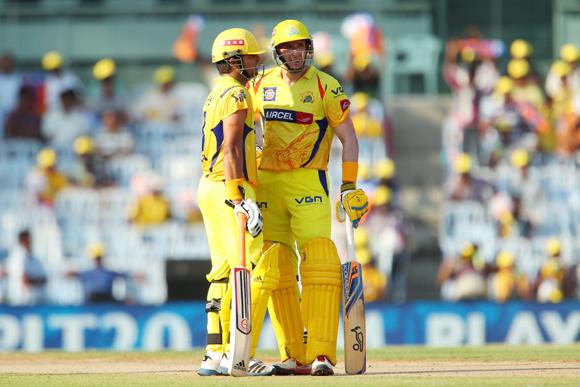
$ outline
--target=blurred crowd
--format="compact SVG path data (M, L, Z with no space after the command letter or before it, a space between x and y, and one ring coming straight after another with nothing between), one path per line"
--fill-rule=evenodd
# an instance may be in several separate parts
M512 298L533 299L542 302L559 302L566 298L578 298L578 281L580 270L580 50L572 44L564 44L544 79L535 64L533 46L524 39L513 40L507 47L502 41L482 39L477 33L468 38L449 41L446 48L443 75L452 92L452 107L443 126L443 156L447 178L444 188L446 197L441 224L440 241L444 256L438 276L443 298L452 300L463 299L488 298L502 302Z
M38 72L19 73L13 55L5 53L0 56L0 174L5 183L0 189L0 299L11 304L68 303L112 301L155 303L165 301L164 258L208 259L208 254L195 192L200 174L201 110L208 89L206 85L179 81L175 67L164 65L155 70L147 85L125 85L122 70L113 58L103 58L92 65L91 79L82 79L69 68L62 54L51 50L40 59ZM367 238L356 247L367 268L376 268L375 295L367 297L369 301L390 298L399 301L406 300L407 235L398 201L394 162L389 158L392 132L382 98L380 79L386 56L384 37L370 14L356 14L344 19L342 38L322 32L315 34L315 65L339 79L352 99L351 113L360 141L362 183L374 199L373 208L359 232ZM185 44L193 37L188 31L194 26L196 35L201 24L190 20L173 48L177 58L200 67L210 84L217 74L195 51L189 52ZM262 44L267 47L269 39L258 24L255 28ZM348 62L334 60L344 45ZM331 176L331 186L339 187L338 176ZM273 65L266 54L266 65Z

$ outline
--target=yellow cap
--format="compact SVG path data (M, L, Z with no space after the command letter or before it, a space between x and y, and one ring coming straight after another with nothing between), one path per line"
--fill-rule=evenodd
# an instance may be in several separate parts
M565 61L561 60L556 60L552 65L550 69L550 71L556 74L561 77L567 76L569 75L571 71L571 67L569 63Z
M474 244L470 242L466 242L461 249L461 256L465 258L470 258L475 254L476 248Z
M392 190L389 188L385 186L381 186L376 189L376 190L373 196L373 205L376 206L381 206L390 203L392 198Z
M212 63L216 63L237 55L259 55L264 53L264 50L260 49L257 41L253 34L248 30L240 28L232 28L221 32L215 39L212 46Z
M498 80L495 87L495 92L500 95L504 95L510 93L513 89L513 83L512 79L506 76L501 76Z
M360 71L364 71L371 62L371 57L368 55L358 55L354 57L353 62L353 66L355 70Z
M103 257L105 253L105 248L103 244L99 242L93 242L95 243L90 243L87 247L87 251L90 257L92 258Z
M47 147L41 150L37 155L37 165L41 168L47 168L52 167L56 165L57 159L57 155L54 149Z
M390 158L386 158L377 162L374 167L373 171L375 178L380 179L391 179L395 175L396 171L396 167L394 161Z
M561 246L560 242L558 238L552 237L547 240L546 245L546 252L551 256L556 256L560 254L561 250Z
M175 72L172 66L161 66L155 71L153 79L155 83L160 84L160 85L169 83L174 81L175 79Z
M533 48L526 40L520 39L516 39L518 40L513 41L510 47L510 52L512 57L516 59L520 59L527 58L531 56L533 52Z
M508 268L513 267L515 259L514 258L513 254L507 251L503 250L497 255L496 262L497 266L501 269L505 269Z
M470 171L472 167L472 162L471 158L468 154L464 153L460 153L455 159L453 163L453 167L456 173L460 173L461 174L466 173Z
M372 259L371 251L367 248L362 248L360 249L356 249L355 251L355 255L358 262L362 265L364 265L370 263Z
M563 293L559 288L558 290L557 288L553 290L549 297L550 304L551 303L560 303L563 299Z
M61 54L55 51L51 51L46 53L43 57L41 62L42 64L42 68L47 71L51 71L59 68L62 66L63 60Z
M94 65L93 70L93 76L98 80L103 80L108 78L115 74L116 68L116 64L111 58L105 58L100 60Z
M354 109L354 111L360 111L365 109L368 107L369 101L370 99L368 94L364 92L356 92L352 95L351 100L352 106Z
M560 50L560 55L563 60L569 63L575 62L579 60L580 58L580 50L574 45L569 43L563 45Z
M355 249L363 248L367 248L368 246L368 233L365 229L361 228L357 228L355 231L354 236L354 245Z
M476 54L475 50L471 47L465 47L461 52L461 56L462 60L468 63L470 63L474 62L476 58Z
M368 165L364 162L359 162L357 176L358 180L363 181L368 179L369 177L369 169Z
M272 33L272 37L271 46L274 48L278 46L279 44L293 41L304 40L308 40L312 41L312 37L307 28L303 23L297 20L289 19L290 20L285 20L277 24L274 28Z
M515 150L514 150L511 156L511 161L513 165L519 168L526 167L529 163L529 155L527 151L523 149L517 149Z
M530 70L529 64L527 60L523 59L513 59L509 61L507 69L509 75L514 79L519 79L524 77L528 75Z
M320 53L315 56L315 62L318 67L323 68L329 66L333 64L335 60L334 54L329 51L325 51Z
M94 143L92 139L88 136L80 136L74 141L73 146L74 152L79 155L84 155L93 153L94 149Z

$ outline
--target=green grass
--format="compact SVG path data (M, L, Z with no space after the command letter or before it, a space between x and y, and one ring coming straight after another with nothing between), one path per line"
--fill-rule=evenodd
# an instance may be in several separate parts
M397 385L449 385L453 386L476 385L518 386L561 385L578 385L580 380L580 345L547 346L489 346L474 348L460 348L390 347L368 351L368 374L362 376L310 377L277 377L243 378L220 377L200 378L192 369L198 365L203 352L199 350L188 352L123 353L109 352L87 352L77 353L49 352L37 354L17 353L0 353L0 365L4 364L3 370L7 369L6 364L26 365L33 369L35 365L56 362L61 367L69 362L74 368L71 373L57 374L48 371L44 374L6 372L0 375L0 385L37 386L127 386L133 385L156 386L320 386L347 387ZM159 372L130 371L122 373L90 373L90 363L113 364L117 362L132 363L147 367L147 363L190 365L182 370L170 370ZM262 352L262 357L273 361L276 354L272 352ZM405 364L400 368L392 368L392 363ZM88 364L87 369L82 369L81 364ZM524 365L534 370L524 371Z

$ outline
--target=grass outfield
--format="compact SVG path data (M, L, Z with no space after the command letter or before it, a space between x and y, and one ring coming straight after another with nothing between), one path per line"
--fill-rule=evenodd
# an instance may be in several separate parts
M383 349L369 351L367 374L362 376L346 376L340 362L336 370L338 375L334 377L262 377L258 378L200 377L195 373L203 351L180 352L132 353L98 352L69 353L51 352L38 354L12 353L0 353L0 385L85 386L122 386L137 385L160 386L305 386L317 385L339 387L398 385L510 385L580 385L580 345L563 346L489 346L477 348L463 348L443 349L419 347L387 347ZM267 352L261 354L265 359L274 360L275 353Z

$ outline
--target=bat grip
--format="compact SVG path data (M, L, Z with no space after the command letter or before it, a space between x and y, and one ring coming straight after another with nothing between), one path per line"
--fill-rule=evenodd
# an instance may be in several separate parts
M247 220L246 214L242 213L238 213L237 215L240 244L240 262L239 266L246 267L246 241L245 237Z
M348 219L346 219L345 223L346 231L347 247L347 251L346 262L350 262L355 261L356 263L354 244L354 229L352 225L352 222Z

